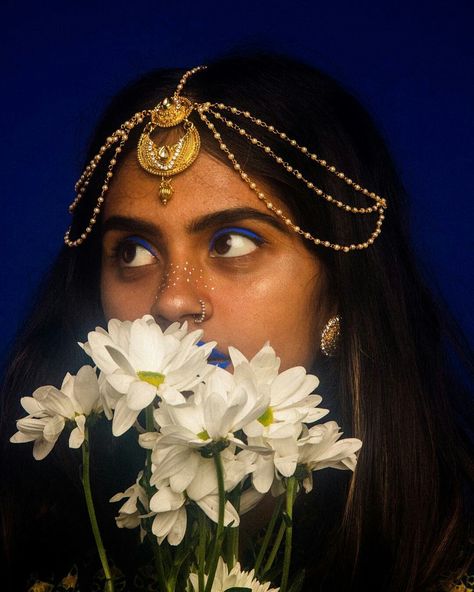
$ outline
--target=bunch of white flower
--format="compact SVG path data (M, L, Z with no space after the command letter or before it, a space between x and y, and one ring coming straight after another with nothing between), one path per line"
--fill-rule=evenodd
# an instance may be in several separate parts
M232 530L237 533L241 514L256 504L271 490L274 495L286 494L286 514L280 528L287 532L281 591L286 590L291 542L291 509L298 489L312 490L312 471L328 467L354 470L361 442L354 438L341 439L341 430L335 421L314 424L330 411L319 407L323 398L313 393L320 381L300 366L279 372L280 360L268 343L250 361L235 348L228 348L233 373L207 362L216 343L201 344L202 330L187 332L187 324L173 324L164 332L149 314L133 322L110 320L107 331L99 328L89 333L87 342L80 345L96 364L97 370L85 365L75 377L67 374L60 390L52 386L42 387L20 401L29 415L17 422L18 431L10 440L15 443L34 441L33 455L38 460L49 454L67 422L74 426L68 444L74 448L83 447L84 476L83 480L92 526L106 576L112 582L93 509L88 472L88 422L90 417L102 413L112 422L112 433L119 437L134 425L139 431L139 444L148 451L146 464L133 486L111 498L113 502L125 500L116 519L118 527L134 528L140 526L142 535L153 537L158 548L165 542L177 549L187 534L199 550L193 563L198 572L189 576L188 584L197 592L215 592L237 587L263 592L269 590L269 584L262 584L250 573L242 572L236 563L237 547L235 535L228 547L225 564L221 557L224 539ZM173 590L164 570L158 575L163 589ZM214 535L201 527L206 517L216 524ZM196 511L202 513L197 534L192 522L196 520Z

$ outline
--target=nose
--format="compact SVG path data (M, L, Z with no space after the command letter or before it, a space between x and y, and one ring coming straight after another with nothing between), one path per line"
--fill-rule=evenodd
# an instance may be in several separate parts
M206 274L202 268L187 261L178 264L170 263L161 280L151 312L159 324L167 326L173 322L183 322L187 320L199 325L209 320L213 313L211 294L214 289L212 279Z

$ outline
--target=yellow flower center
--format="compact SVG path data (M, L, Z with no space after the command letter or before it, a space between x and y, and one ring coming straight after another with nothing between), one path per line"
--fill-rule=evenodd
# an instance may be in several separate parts
M164 383L165 379L165 375L157 372L145 371L137 371L137 375L139 379L152 385L158 388L162 384Z
M204 441L209 439L210 437L207 431L208 430L204 430L197 434L198 438L199 438Z
M274 420L273 409L269 406L265 412L258 418L258 421L265 427L266 427L272 424Z

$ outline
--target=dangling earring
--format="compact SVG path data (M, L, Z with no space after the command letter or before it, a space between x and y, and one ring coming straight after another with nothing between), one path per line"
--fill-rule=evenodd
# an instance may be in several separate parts
M336 354L340 332L340 316L336 316L329 319L324 328L321 335L320 348L324 355L328 357L332 357Z

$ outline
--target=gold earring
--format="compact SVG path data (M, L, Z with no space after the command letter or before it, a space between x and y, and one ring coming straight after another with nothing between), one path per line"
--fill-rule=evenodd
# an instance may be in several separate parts
M321 335L320 348L324 355L328 357L332 357L336 354L340 332L340 316L336 316L329 319L324 328Z

